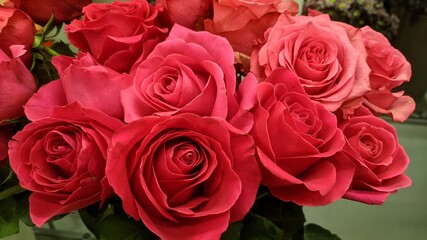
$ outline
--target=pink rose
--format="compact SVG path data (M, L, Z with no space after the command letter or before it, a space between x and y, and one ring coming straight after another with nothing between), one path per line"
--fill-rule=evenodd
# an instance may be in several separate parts
M345 198L369 204L383 204L387 197L401 188L407 187L411 185L411 180L403 173L409 163L409 159L402 146L398 143L398 139L396 131L390 124L383 120L370 114L366 109L364 115L358 114L340 124L340 126L347 140L347 143L343 150L347 156L351 158L356 165L356 171L352 182L350 188L343 198Z
M12 55L12 59L0 49L0 73L1 71L0 80L0 125L5 123L6 121L14 119L24 115L24 111L23 106L31 96L37 89L36 83L33 76L24 64L20 58L26 51L22 45L12 45L9 50Z
M235 96L236 80L236 74L233 64L234 56L232 48L224 38L205 32L195 32L178 25L174 25L167 39L163 42L158 44L151 54L140 64L132 86L122 92L122 103L125 113L125 121L129 122L150 115L171 115L188 112L203 116L212 116L225 118L238 107Z
M36 23L42 25L46 24L52 15L54 15L54 22L59 23L72 20L82 15L82 8L92 2L92 0L60 0L62 1L54 0L11 0L22 10L31 16L32 20L33 18Z
M199 19L201 20L204 17L208 17L212 8L212 0L188 0L184 1L180 0L157 0L156 2L160 4L165 7L170 21L186 27L191 29L195 29Z
M349 159L339 152L345 144L344 136L337 126L337 120L334 114L330 113L324 106L310 100L299 83L296 75L283 68L278 68L272 72L266 80L257 86L257 95L258 103L253 110L255 124L250 133L253 137L257 148L257 157L261 167L263 179L262 184L268 187L271 193L276 197L284 201L291 201L302 206L315 206L328 204L342 197L349 187L354 171L354 166Z
M294 16L282 15L274 26L265 32L266 42L253 52L251 59L251 71L264 80L275 69L283 66L297 75L302 86L311 99L322 104L330 111L336 111L347 101L359 98L370 89L369 80L369 74L370 70L365 60L364 47L361 32L347 24L331 21L328 15L324 14L316 16Z
M79 104L75 103L61 108L56 108L50 117L27 124L22 131L18 132L9 143L9 156L11 167L17 175L22 187L32 191L30 198L30 215L34 223L39 227L54 216L71 212L90 205L96 202L105 200L112 192L105 176L105 168L108 148L113 132L124 124L118 120L110 117L101 112L91 109L83 109Z
M403 91L394 93L391 92L393 88L400 86L401 84L410 80L412 72L410 63L406 59L402 53L390 45L389 41L380 33L367 26L361 29L367 54L367 62L371 70L370 77L371 91L367 92L364 97L364 105L377 113L386 114L390 114L395 121L405 121L415 109L415 102L410 96L403 96Z
M133 0L128 2L100 3L91 4L84 8L84 17L80 20L76 19L70 24L66 26L66 31L69 41L81 51L91 53L99 63L109 67L119 72L130 72L133 66L147 56L157 43L161 42L165 38L167 33L167 29L161 27L158 21L158 16L162 9L160 6L154 6L150 4L145 0Z
M185 240L194 239L218 239L231 222L241 220L253 205L261 177L254 155L254 147L252 137L238 132L223 120L215 118L201 117L191 114L181 114L176 116L165 116L161 117L149 116L130 123L116 132L113 137L112 148L108 159L106 172L109 182L123 202L123 207L127 214L137 220L141 219L148 228L162 239L181 239Z
M32 20L27 14L16 8L12 8L0 7L0 49L10 57L14 56L10 49L10 46L15 45L23 45L26 51L23 55L20 56L24 63L29 63L31 54L30 53L31 47L33 43L36 29Z
M52 62L58 71L60 79L51 82L41 87L36 94L35 93L24 107L27 117L33 121L50 115L53 108L77 101L86 108L94 108L116 118L123 119L123 108L120 102L120 91L131 85L132 79L128 74L121 74L109 68L99 64L90 54L80 52L76 58L65 56L60 56L53 58Z
M253 49L253 45L257 44L259 40L263 38L264 32L275 24L278 18L282 14L287 14L296 15L299 9L298 4L292 0L253 0L249 1L243 0L213 0L213 20L207 19L204 23L205 29L210 32L226 37L230 42L234 50L250 56Z

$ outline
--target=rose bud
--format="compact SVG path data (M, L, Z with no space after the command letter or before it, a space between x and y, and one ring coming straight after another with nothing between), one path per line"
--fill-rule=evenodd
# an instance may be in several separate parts
M82 15L82 8L92 2L91 0L60 0L62 1L54 0L20 0L20 4L19 8L30 15L35 22L41 25L43 25L47 23L52 15L54 15L54 22L59 23L69 21L78 17Z
M27 51L21 58L25 63L28 63L30 59L30 53L29 51L33 43L35 32L35 28L34 24L32 20L27 14L20 10L15 8L0 8L0 49L10 57L14 57L9 47L13 45L23 45Z

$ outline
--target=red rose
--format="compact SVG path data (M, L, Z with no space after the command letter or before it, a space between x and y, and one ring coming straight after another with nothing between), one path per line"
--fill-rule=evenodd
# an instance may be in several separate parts
M209 16L212 6L212 0L188 0L184 1L180 0L157 0L156 2L160 4L166 8L168 17L172 23L176 23L191 29L195 29L195 25L197 25L197 20L200 18Z
M178 25L174 25L167 39L163 42L158 44L146 60L140 64L132 86L122 92L122 103L125 113L125 121L129 122L150 115L171 115L188 112L203 116L212 116L224 118L236 107L235 91L236 85L236 74L233 64L234 56L232 48L226 40L221 37L205 32L195 32Z
M92 2L92 0L60 0L62 1L54 0L11 0L22 10L31 16L32 19L37 23L41 25L45 25L53 14L54 16L54 22L59 23L72 20L82 15L82 8Z
M133 0L128 2L98 3L91 4L84 8L84 15L82 20L75 19L71 24L66 26L66 31L69 41L83 52L88 52L95 57L98 62L111 68L119 72L130 72L134 64L145 58L147 54L151 52L155 45L160 42L166 37L167 29L161 28L157 18L159 13L163 9L159 6L154 6L150 4L145 0Z
M354 165L340 152L345 143L344 136L337 126L337 118L320 104L311 101L304 91L293 73L283 68L278 68L263 82L259 83L257 90L258 105L253 109L254 119L254 126L250 133L253 137L257 148L257 157L260 163L263 177L262 184L268 187L273 195L284 201L291 201L303 206L307 205L312 206L328 204L342 197L348 188L354 172Z
M166 116L162 117L148 116L127 125L116 132L113 137L112 148L108 159L106 172L109 182L123 202L123 209L136 220L141 219L148 228L163 239L219 239L222 232L226 230L230 222L239 221L248 212L254 202L261 177L254 155L253 141L250 136L237 132L223 120L207 117L203 118L192 114L182 114L175 116Z
M120 91L131 85L132 79L128 74L121 74L109 68L99 64L96 61L90 54L80 52L76 58L65 56L60 56L54 57L52 61L59 73L60 79L51 82L41 87L36 94L34 94L24 107L27 117L33 121L50 115L53 108L77 101L86 108L94 108L116 118L123 119L123 108L120 102Z
M33 76L19 57L25 53L24 46L20 45L15 45L10 47L10 51L13 57L11 58L8 56L0 49L0 73L1 71L0 80L0 125L5 123L5 121L20 117L24 114L23 106L31 96L37 89L36 83Z
M13 45L23 45L26 51L27 52L20 57L27 64L30 60L30 50L34 40L35 32L35 27L33 22L31 18L25 13L18 9L14 8L8 8L0 7L0 49L10 57L13 57L13 54L9 48Z
M369 74L370 70L366 62L362 37L360 31L347 24L331 21L327 14L316 16L294 16L282 15L274 26L265 32L266 42L253 52L251 59L251 71L264 80L275 68L284 67L295 73L304 89L311 99L322 104L330 111L336 111L347 101L359 98L370 89L369 84Z
M205 29L210 32L226 37L230 42L234 50L250 56L254 46L260 39L262 39L266 30L274 25L281 14L290 14L294 15L298 13L299 8L297 3L292 0L254 0L250 1L242 0L227 0L223 1L219 0L213 0L213 20L207 19L204 23Z
M391 92L393 88L400 86L401 84L410 80L412 72L410 63L406 59L402 53L390 45L389 41L380 33L367 26L361 29L365 46L367 53L367 63L371 69L370 78L371 91L367 92L364 97L364 104L376 113L389 114L392 116L395 121L405 121L415 109L415 101L409 96L403 96L403 91L394 93Z
M359 116L354 116L347 121L339 124L347 140L347 143L343 150L353 161L356 165L356 172L350 188L343 198L345 198L369 204L383 204L387 197L392 193L396 192L397 189L407 187L411 185L411 180L403 173L409 163L409 159L403 148L398 142L396 130L389 124L385 121L372 115L363 115Z
M112 192L105 176L105 168L108 148L113 132L124 124L96 110L90 109L83 109L79 104L75 103L62 108L56 108L50 117L27 124L22 131L18 132L9 143L9 156L11 167L17 175L21 186L33 192L29 198L30 206L30 215L34 223L39 227L54 216L71 212L90 205L101 200L105 200Z

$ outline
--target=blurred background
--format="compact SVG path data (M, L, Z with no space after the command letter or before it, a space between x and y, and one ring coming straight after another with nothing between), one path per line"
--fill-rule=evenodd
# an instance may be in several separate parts
M402 239L419 240L427 239L427 46L427 0L296 0L300 5L300 9L303 13L309 8L315 9L328 14L335 20L343 21L359 27L368 25L384 34L394 46L404 54L412 65L413 73L412 78L409 84L405 84L400 88L417 101L417 109L410 119L404 123L392 123L397 129L400 143L405 149L411 160L410 164L406 172L412 179L413 185L409 188L400 190L397 194L391 195L383 206L372 206L346 200L340 200L330 205L322 207L304 207L307 222L315 223L335 233L344 240L398 240ZM93 239L79 218L78 214L74 213L52 224L48 224L42 229L33 229L23 225L20 234L5 238L9 240L16 240L20 239L31 240L52 240ZM97 0L96 2L112 2L108 0Z

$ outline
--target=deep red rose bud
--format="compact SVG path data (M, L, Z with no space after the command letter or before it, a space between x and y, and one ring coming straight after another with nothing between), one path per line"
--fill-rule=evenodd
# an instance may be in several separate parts
M69 21L82 15L82 8L92 2L91 0L60 0L62 1L54 0L20 0L21 4L20 4L19 8L30 15L35 22L41 25L45 25L53 14L54 16L54 22L57 23Z
M30 59L30 55L29 51L33 43L35 32L35 27L33 22L29 16L21 10L14 8L0 8L0 49L4 52L10 57L13 57L9 47L13 45L23 45L27 51L27 53L20 57L26 64Z

